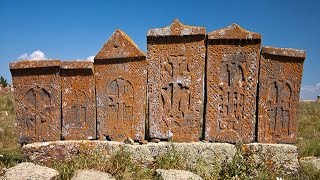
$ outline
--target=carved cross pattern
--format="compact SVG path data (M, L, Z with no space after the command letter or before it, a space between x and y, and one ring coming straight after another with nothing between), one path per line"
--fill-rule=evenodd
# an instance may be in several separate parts
M43 88L37 86L33 88L32 88L27 92L26 97L27 110L32 113L28 113L32 116L26 117L26 124L28 129L33 129L35 137L39 138L39 140L41 139L42 135L42 127L42 123L46 123L46 119L50 117L50 96L48 92Z
M191 75L188 63L185 56L181 55L170 55L167 60L161 64L162 68L162 76L163 78L161 86L161 98L162 98L164 114L163 119L168 127L170 126L170 122L173 121L176 125L181 126L181 120L187 118L187 115L190 110L190 90L189 90L191 83Z
M282 83L278 81L274 81L269 87L268 102L268 106L267 110L269 114L270 123L269 126L269 130L271 134L273 134L274 138L278 139L281 138L281 134L285 132L288 137L290 134L289 129L290 129L289 125L290 117L291 95L292 92L291 87L288 83Z
M278 115L280 114L281 106L279 102L279 83L276 81L269 85L268 103L268 108L267 110L269 114L270 123L269 127L269 131L271 132L275 132L277 128L278 120Z
M132 111L133 111L134 96L133 95L133 88L131 84L127 81L122 78L119 78L111 82L109 89L109 106L112 110L114 112L117 114L117 120L121 122L126 124L130 122L127 121L131 121L133 117Z
M292 99L292 90L290 85L288 84L290 83L285 83L285 85L282 92L282 120L283 118L282 127L285 128L291 129L287 126L289 126L290 114L291 105Z
M267 111L268 111L270 120L269 131L273 134L275 138L280 138L282 131L287 135L289 136L290 134L289 129L291 98L291 93L292 93L290 85L287 83L281 83L278 81L276 81L271 84L270 83L269 90L268 98L269 103Z
M86 123L87 115L88 103L88 99L86 93L81 90L75 90L75 92L73 96L71 109L72 117L73 118L75 123L75 127L79 127L81 128Z
M241 52L236 54L226 59L230 60L222 63L221 74L221 82L220 86L222 94L220 96L220 102L218 106L219 111L220 115L219 122L221 129L232 129L236 130L240 129L240 123L243 117L244 105L244 94L245 82L244 73L243 62L245 62L244 56Z

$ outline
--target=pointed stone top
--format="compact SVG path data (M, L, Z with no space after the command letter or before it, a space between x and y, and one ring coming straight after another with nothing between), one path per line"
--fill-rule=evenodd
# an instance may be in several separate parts
M53 67L60 67L61 63L61 61L59 60L20 60L10 63L10 69L19 69L36 68Z
M147 36L182 36L199 35L205 35L206 31L205 27L201 27L184 25L181 23L180 23L178 19L175 19L170 26L169 26L162 28L156 28L148 30Z
M134 58L141 57L145 57L145 55L138 47L128 35L121 30L119 29L118 29L114 31L112 35L95 57L94 60L100 60L113 59Z
M284 56L300 58L304 59L306 56L306 52L303 50L296 49L290 48L277 48L269 46L264 46L263 48L262 46L261 53L263 54L267 54L280 56Z
M257 33L248 31L249 30L244 29L237 24L234 23L229 26L228 27L213 31L209 33L208 34L208 39L261 39L261 35Z

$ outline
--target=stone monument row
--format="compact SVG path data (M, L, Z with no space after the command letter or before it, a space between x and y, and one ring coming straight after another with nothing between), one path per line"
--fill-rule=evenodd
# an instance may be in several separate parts
M176 19L169 27L150 29L147 34L147 55L139 49L129 36L120 30L116 30L94 58L94 63L85 61L35 60L23 60L10 63L14 89L18 140L22 144L61 140L75 140L96 139L122 142L129 138L135 141L155 139L178 142L194 142L204 140L212 142L241 143L259 142L264 143L295 143L297 131L297 112L304 60L306 55L305 51L287 48L261 47L261 34L248 31L235 24L206 34L206 27L201 27L184 25Z

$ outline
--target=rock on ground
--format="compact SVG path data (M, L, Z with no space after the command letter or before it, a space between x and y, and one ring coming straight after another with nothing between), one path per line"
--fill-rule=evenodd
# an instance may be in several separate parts
M171 169L167 170L161 169L157 169L156 171L156 175L162 180L202 180L202 178L200 176L188 171L176 170Z
M298 154L298 150L296 146L288 144L271 144L255 143L251 143L249 144L245 144L244 146L246 150L253 154L253 156L257 163L264 162L265 164L266 165L275 170L285 174L297 174L298 172L299 167Z
M304 165L310 164L311 165L317 170L320 170L320 158L312 156L308 156L310 157L306 157L300 158L300 163Z
M115 178L111 177L113 176L107 173L93 170L79 170L75 172L75 174L72 178L72 180L90 180L88 179L93 180L115 180Z
M23 162L25 163L21 163L11 168L7 169L5 174L3 178L5 180L20 180L24 179L41 180L48 180L57 179L57 178L59 175L58 171L47 167L42 166L27 162Z

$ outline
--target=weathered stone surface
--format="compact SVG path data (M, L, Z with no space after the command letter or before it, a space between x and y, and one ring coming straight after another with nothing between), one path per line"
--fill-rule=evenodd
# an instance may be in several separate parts
M69 61L67 62L62 62L60 76L61 74L62 84L61 86L62 90L62 139L67 140L96 139L96 127L95 104L95 83L93 71L93 63L86 61Z
M249 143L251 144L246 144L245 143L244 148L246 148L246 151L252 154L253 154L254 159L258 162L262 162L271 169L282 172L282 173L287 174L297 174L298 172L299 167L298 154L298 150L296 146L285 144L271 144L253 143Z
M3 179L6 180L21 180L25 179L40 180L50 180L57 179L59 175L58 171L50 168L37 165L32 163L26 162L22 163L21 163L11 168L7 169Z
M146 94L147 72L146 68L147 64L145 55L134 43L129 36L120 30L116 30L97 55L94 60L96 82L97 118L99 139L109 139L117 141L124 141L128 136L134 140L140 140L144 139L145 125Z
M187 26L182 24L176 19L170 26L163 28L149 29L147 38L148 60L149 65L148 70L148 92L149 114L149 129L151 138L168 139L178 142L187 142L198 141L201 136L201 128L203 112L204 73L205 55L206 50L204 41L205 39L205 28L201 27Z
M157 169L156 172L157 177L161 179L162 180L202 180L202 178L200 176L193 173L189 171L177 170L171 169L167 170L163 169Z
M171 150L174 146L175 150L181 153L188 159L188 163L191 165L196 163L201 157L205 162L213 164L217 162L230 161L237 150L234 145L223 143L204 143L200 142L192 143L171 143L167 142L151 143L143 145L133 145L112 141L56 141L54 142L34 143L23 146L22 150L24 158L29 161L39 164L50 165L55 160L62 161L69 160L84 150L95 151L99 151L107 156L123 148L131 153L133 160L145 164L151 164L155 161L157 157Z
M113 176L107 173L93 170L79 170L77 171L76 171L74 176L73 176L71 180L115 180L115 178L111 177Z
M297 132L297 112L303 67L303 63L305 58L305 51L286 48L263 47L261 51L259 86L258 119L258 142L265 143L295 143Z
M300 158L300 164L305 165L312 165L316 170L320 171L320 159L319 157L309 156L310 157L306 157Z
M254 136L256 116L256 106L257 86L259 66L259 55L261 39L260 34L248 31L235 24L233 24L228 27L208 33L207 50L207 99L206 110L205 133L205 139L215 142L226 142L230 143L243 142L247 143L254 141Z
M33 60L30 61L26 60L24 61L19 61L10 63L10 69L12 74L12 78L14 86L16 117L18 126L17 129L19 137L18 141L22 144L40 141L47 141L60 140L61 132L61 93L60 86L61 80L59 74L61 61L57 60L41 60L37 61Z
M172 143L168 142L150 143L143 145L130 145L118 142L110 141L57 141L55 142L34 143L23 146L22 150L25 160L40 164L50 165L54 160L63 161L69 160L79 154L79 152L93 153L97 151L108 156L122 149L130 152L133 161L147 165L153 165L157 158L165 154L165 153L175 151L183 157L187 166L190 167L195 167L200 160L209 165L221 165L232 160L237 150L235 145L224 143L205 143L201 142L189 143ZM299 167L297 147L292 145L278 144L268 144L252 143L250 144L244 144L243 147L247 153L252 153L257 162L261 162L266 163L277 170L281 170L289 174L296 173Z

